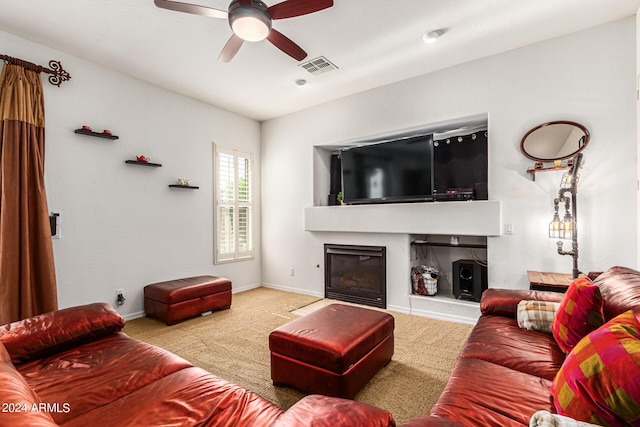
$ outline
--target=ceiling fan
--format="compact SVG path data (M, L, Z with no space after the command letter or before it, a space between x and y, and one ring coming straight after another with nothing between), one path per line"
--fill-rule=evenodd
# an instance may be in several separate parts
M269 7L259 0L232 0L227 11L221 10L204 6L169 0L154 0L155 5L160 8L222 19L227 19L232 30L233 34L224 47L217 60L221 62L229 62L236 54L245 41L255 42L266 39L279 49L296 60L300 61L306 57L307 53L289 38L272 28L272 20L289 18L313 13L333 6L333 0L287 0Z

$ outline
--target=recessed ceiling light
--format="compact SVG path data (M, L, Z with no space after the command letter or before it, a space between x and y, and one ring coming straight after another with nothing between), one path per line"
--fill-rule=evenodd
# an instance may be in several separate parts
M294 81L294 84L299 87L305 86L304 85L308 82L304 79L298 79Z
M443 30L432 30L434 31L429 31L425 32L422 36L422 39L424 43L433 43L443 34Z

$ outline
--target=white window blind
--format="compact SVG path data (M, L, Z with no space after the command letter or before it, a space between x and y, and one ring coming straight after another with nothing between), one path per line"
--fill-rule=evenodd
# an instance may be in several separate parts
M216 232L215 240L216 244L215 262L218 263L253 258L252 219L253 208L252 199L252 171L253 163L252 154L215 145L215 158L216 182L214 186L216 190L215 198L216 202L215 212Z

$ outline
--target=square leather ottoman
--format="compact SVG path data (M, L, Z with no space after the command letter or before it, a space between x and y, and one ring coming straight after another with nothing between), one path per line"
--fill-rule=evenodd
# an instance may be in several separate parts
M173 280L151 284L144 287L144 308L147 316L164 321L167 325L171 325L206 312L210 311L230 308L232 296L232 282L225 278L213 276L198 276L194 277Z
M286 324L272 331L269 337L269 345L271 357L271 377L275 385L287 385L307 393L346 398L351 398L383 367L389 363L394 352L394 317L384 312L340 304L332 304Z

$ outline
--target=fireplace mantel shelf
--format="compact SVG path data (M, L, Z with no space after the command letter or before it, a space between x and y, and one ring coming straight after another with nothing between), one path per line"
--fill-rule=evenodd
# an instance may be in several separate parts
M362 205L334 206L316 206L304 208L304 226L306 231L321 232L405 233L412 234L427 234L481 236L501 236L502 224L501 202L494 200L484 201L464 201Z

